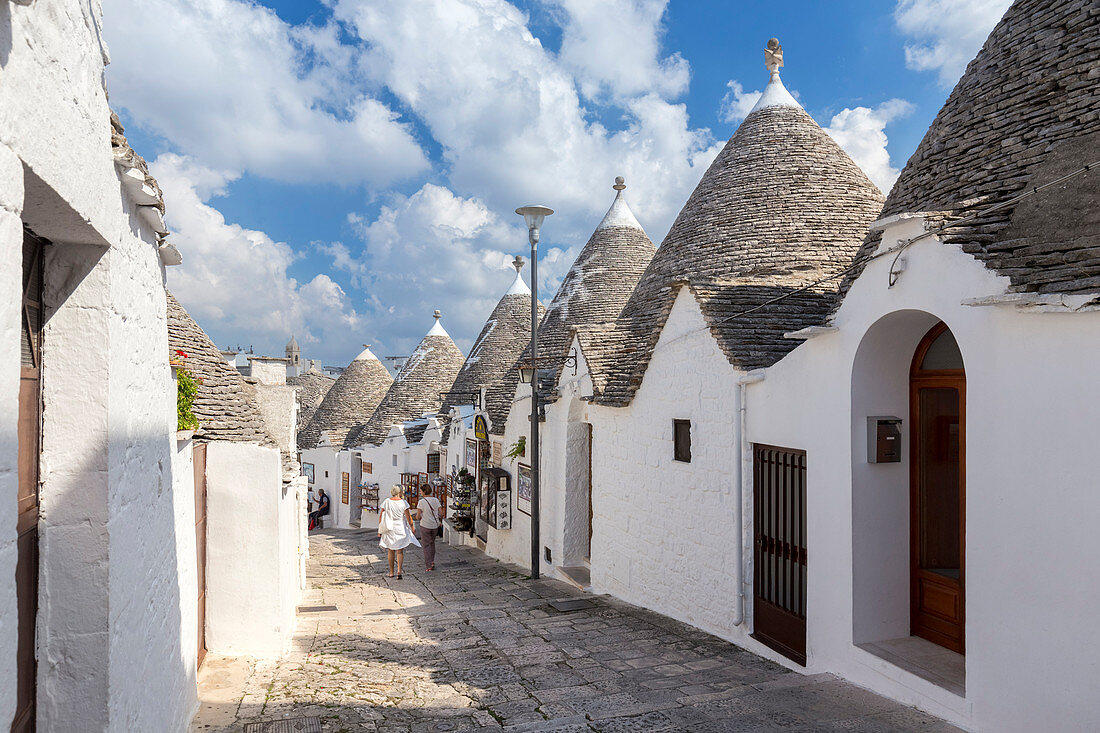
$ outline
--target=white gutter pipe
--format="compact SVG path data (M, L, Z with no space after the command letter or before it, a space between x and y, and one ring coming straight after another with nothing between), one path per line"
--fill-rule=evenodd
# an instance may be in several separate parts
M735 517L735 527L737 528L738 540L735 544L736 554L736 572L737 596L734 612L733 624L737 626L744 622L745 592L744 563L744 536L743 517L744 489L746 482L746 476L751 470L751 454L746 432L746 407L747 385L763 381L766 375L762 369L744 375L737 380L738 395L740 462L736 476Z

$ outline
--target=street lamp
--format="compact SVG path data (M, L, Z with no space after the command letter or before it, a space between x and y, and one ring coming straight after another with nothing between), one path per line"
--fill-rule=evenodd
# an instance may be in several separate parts
M531 368L527 374L521 374L530 380L532 393L531 406L531 441L532 493L531 502L532 516L531 539L531 579L538 579L540 575L540 494L539 471L539 432L537 350L538 307L537 272L537 249L540 229L545 217L554 213L552 209L543 206L530 205L516 208L516 213L523 216L528 228L529 241L531 246Z

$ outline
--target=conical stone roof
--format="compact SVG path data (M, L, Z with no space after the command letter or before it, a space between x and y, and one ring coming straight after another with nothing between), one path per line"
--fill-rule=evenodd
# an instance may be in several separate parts
M307 425L336 380L332 377L321 372L314 367L296 376L286 378L287 385L294 387L298 396L299 406L298 427L299 431Z
M628 405L641 381L679 287L689 284L717 341L733 365L744 370L769 366L798 345L782 335L825 319L835 296L836 283L831 282L744 317L731 317L843 269L851 260L882 205L883 195L842 149L817 124L785 89L775 68L768 86L757 104L717 156L689 198L622 311L617 328L628 333L605 339L623 350L613 360L594 352L595 360L615 364L596 400L607 405ZM586 352L600 350L598 339Z
M1094 169L958 227L952 224L1100 160L1100 7L1095 0L1017 0L1007 11L964 73L896 182L885 205L882 216L911 212L931 213L932 222L949 226L939 239L959 247L1010 281L1009 291L1051 296L1100 292L1100 170ZM846 284L855 279L880 243L881 232L871 233Z
M322 402L298 437L299 449L316 448L324 432L329 432L334 447L344 447L351 434L367 422L386 394L394 380L366 344L363 350L349 365L328 390Z
M521 277L522 259L517 258L516 279L492 311L451 387L451 392L444 401L441 413L446 414L453 406L474 403L474 396L487 387L486 408L492 424L504 426L518 379L514 364L530 340L531 326L531 291ZM540 318L546 309L539 305ZM508 394L508 382L512 384Z
M438 411L442 403L442 395L450 389L464 361L463 355L439 322L439 312L436 310L436 322L400 370L397 376L366 424L349 438L347 445L382 444L394 424L419 418L426 413Z
M654 256L655 248L625 200L623 179L618 177L614 188L617 192L613 203L570 268L544 316L538 330L538 356L540 369L553 367L558 374L572 338L572 329L578 326L612 320L618 316L640 277ZM526 363L531 359L529 345L520 361Z
M166 293L168 340L171 355L179 357L199 385L192 410L200 425L194 436L199 440L219 440L273 445L274 441L268 435L262 414L256 404L254 388L246 382L239 372L229 365L211 340L171 293ZM182 357L177 351L187 355Z

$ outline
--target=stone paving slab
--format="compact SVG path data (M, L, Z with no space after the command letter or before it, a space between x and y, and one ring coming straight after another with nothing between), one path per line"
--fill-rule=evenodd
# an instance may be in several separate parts
M389 579L375 533L369 530L323 530L311 535L309 570L311 588L302 597L301 606L335 605L336 611L301 612L291 650L278 661L209 656L200 673L200 709L191 730L206 733L240 733L246 723L310 716L320 717L324 733L433 733L437 731L506 731L510 733L645 733L754 731L945 732L958 729L829 675L800 675L693 628L611 598L590 595L552 579L530 582L522 572L470 549L438 546L437 572L425 572L417 549L408 551L403 580ZM583 598L593 606L561 613L549 604Z

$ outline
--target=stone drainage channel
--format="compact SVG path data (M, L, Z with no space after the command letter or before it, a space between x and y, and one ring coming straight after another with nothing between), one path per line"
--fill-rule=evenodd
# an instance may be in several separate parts
M386 558L371 530L322 530L311 534L309 572L311 586L300 606L292 649L280 660L255 660L209 655L200 673L200 708L191 729L208 733L299 733L479 731L639 732L800 731L955 731L946 723L827 675L803 676L683 624L605 596L592 596L553 580L530 581L519 568L499 563L474 550L440 545L436 571L425 573L419 549L407 550L403 580L387 578Z

